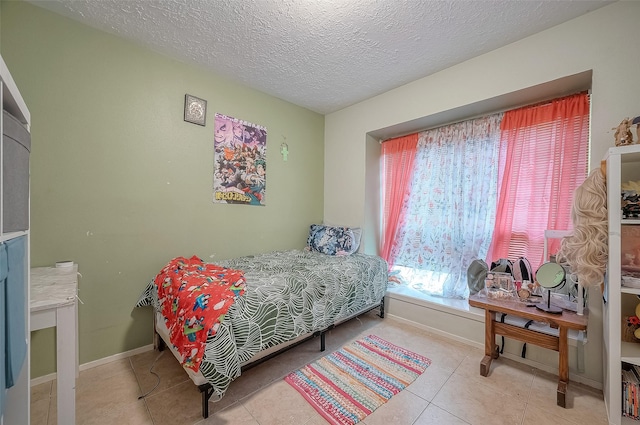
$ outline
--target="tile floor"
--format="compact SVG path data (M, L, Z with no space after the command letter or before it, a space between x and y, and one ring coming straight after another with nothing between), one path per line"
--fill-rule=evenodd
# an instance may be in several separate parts
M380 319L372 312L341 325L326 334L327 354L360 337L373 334L432 359L431 367L407 388L363 420L363 425L461 425L465 424L484 425L502 424L517 425L586 425L607 424L602 392L571 382L567 397L567 410L556 406L556 376L503 358L494 360L489 377L479 376L479 363L483 355L482 350L439 337L391 318ZM288 373L322 356L319 350L319 339L315 338L247 371L233 383L224 398L219 403L210 403L210 417L204 421L201 415L201 395L168 349L158 358L158 352L149 352L80 372L76 388L76 418L79 425L125 424L174 425L210 424L247 425L319 425L327 423L299 394L281 379ZM55 381L32 387L31 425L56 425L56 400ZM156 389L143 399L137 399L156 385L158 379L148 371L157 357L153 370L161 377Z

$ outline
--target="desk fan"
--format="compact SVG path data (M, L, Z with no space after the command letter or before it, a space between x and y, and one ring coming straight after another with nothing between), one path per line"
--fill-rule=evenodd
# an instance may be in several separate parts
M545 312L555 314L562 314L562 309L555 306L551 306L550 299L551 301L551 289L558 288L565 284L566 280L566 273L564 268L560 264L552 262L548 262L541 265L536 272L536 280L543 288L547 289L547 293L548 297L546 305L543 303L536 304L536 308Z

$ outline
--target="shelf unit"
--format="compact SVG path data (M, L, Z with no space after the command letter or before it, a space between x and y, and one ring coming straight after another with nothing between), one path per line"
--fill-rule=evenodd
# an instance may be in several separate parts
M627 417L622 416L622 362L640 366L640 344L622 341L622 320L625 315L633 315L633 309L639 301L640 289L621 286L621 225L640 226L640 219L623 219L621 211L621 186L623 182L640 180L640 145L630 145L610 148L605 157L607 173L608 244L609 247L605 295L606 301L603 308L603 352L604 396L610 425L640 424L640 422Z
M30 309L29 301L30 285L29 273L30 267L30 237L29 230L7 232L3 218L4 209L8 207L3 203L5 185L4 176L4 160L5 144L4 135L5 131L3 119L0 119L0 243L5 243L26 235L26 256L24 289L24 296L25 304L24 309L25 315L24 320L26 340L26 358L19 373L14 385L5 392L4 409L0 414L0 425L30 424L30 339L29 335L30 319L29 313ZM20 121L26 129L30 131L31 115L4 61L0 55L0 101L4 109ZM4 356L2 366L4 368ZM3 387L0 391L6 391Z

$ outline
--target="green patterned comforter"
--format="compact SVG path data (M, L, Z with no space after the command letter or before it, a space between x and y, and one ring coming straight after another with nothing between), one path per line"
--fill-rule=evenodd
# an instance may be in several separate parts
M227 316L215 335L208 339L200 371L213 388L213 394L220 400L233 380L240 376L241 366L246 363L258 352L291 340L306 333L322 330L367 308L379 304L386 290L387 282L387 264L381 257L362 254L354 254L346 256L331 256L315 252L292 250L237 258L215 263L221 266L243 270L247 285L246 292L229 309ZM152 279L135 306L152 305L159 310L157 295Z

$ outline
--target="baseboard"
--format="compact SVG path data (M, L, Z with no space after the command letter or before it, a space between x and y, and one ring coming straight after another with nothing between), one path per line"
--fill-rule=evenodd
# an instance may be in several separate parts
M444 337L448 339L463 343L470 346L480 349L484 350L484 344L464 338L454 334L443 331L439 329L435 328L416 322L400 317L396 315L384 313L395 320L402 322L429 332L436 335Z
M154 348L153 343L145 346L99 359L94 361L79 365L79 370L81 371L93 368L119 360L131 357L145 352L152 351ZM33 386L48 382L56 379L57 373L52 373L50 374L31 379L30 385Z
M540 370L556 375L558 374L558 368L554 367L541 363L530 360L517 355L505 352L505 353L500 354L500 356L517 362L522 363ZM569 383L574 382L580 383L586 386L599 390L603 389L602 383L592 380L576 374L570 374Z
M40 376L36 378L31 379L30 384L31 387L48 382L52 381L56 379L56 373L51 373L51 374Z
M391 314L386 314L395 320L399 321L424 330L433 334L477 348L484 351L484 343L480 343L428 326ZM552 366L537 362L509 353L502 353L500 356L532 367L552 374L557 375L558 370ZM571 374L570 381L577 382L595 389L599 390L603 389L602 383L575 374Z
M453 334L391 314L385 313L388 317L421 329L436 335L474 347L484 351L484 344L461 337L457 335ZM120 353L83 364L79 366L79 370L86 370L118 360L123 359L146 352L154 350L153 344L149 344L126 352ZM525 359L519 356L504 352L501 356L553 374L557 374L557 369L548 365ZM576 375L572 375L571 380L599 390L603 389L602 383ZM30 384L32 386L52 381L56 378L56 373L50 374L31 379Z

